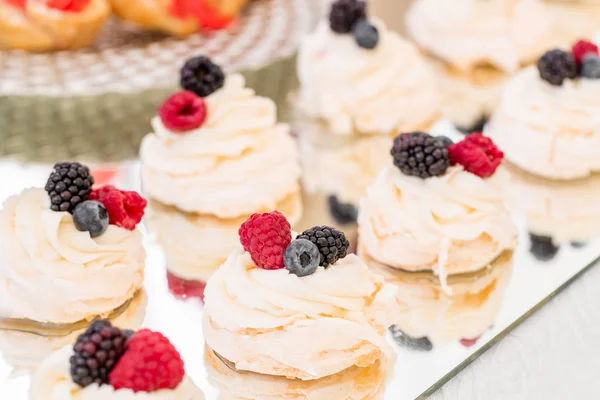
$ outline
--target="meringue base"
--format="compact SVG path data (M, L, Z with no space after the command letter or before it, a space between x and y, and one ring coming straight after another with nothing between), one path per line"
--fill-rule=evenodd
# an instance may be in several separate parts
M80 334L84 332L87 327L63 335L59 332L55 333L50 332L48 335L29 333L23 331L11 330L4 330L0 329L0 352L6 362L16 368L27 370L35 370L45 358L55 351L66 345L73 343ZM124 329L138 329L144 321L148 299L146 291L142 289L136 293L126 308L116 315L108 316L111 321L116 325ZM89 321L94 320L91 315Z
M229 219L223 219L210 215L191 213L185 212L152 199L150 199L146 218L151 232L155 235L156 240L165 253L167 261L167 268L181 279L207 281L212 274L225 260L239 242L238 230L240 226L250 215L246 215ZM293 227L298 222L302 214L302 201L300 192L296 192L278 202L276 209L285 214ZM273 210L257 210L257 212L265 212Z
M205 364L207 369L209 382L220 390L219 400L274 399L317 400L374 400L383 398L386 380L393 365L388 359L382 358L365 368L352 367L334 375L317 380L305 381L236 370L226 361L216 354L209 348L205 346Z
M427 337L435 346L467 338L477 338L493 325L501 307L505 290L509 283L513 266L513 251L505 251L485 268L478 272L448 276L446 283L442 282L433 273L400 271L372 260L365 260L371 269L385 278L386 282L393 284L396 288L397 315L393 318L396 326L407 335L414 338Z

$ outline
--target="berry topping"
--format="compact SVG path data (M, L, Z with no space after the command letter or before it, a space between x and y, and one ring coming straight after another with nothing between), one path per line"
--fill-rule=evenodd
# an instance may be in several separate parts
M46 3L47 7L58 10L68 12L80 12L86 8L91 0L47 0Z
M344 233L334 228L327 226L316 226L301 233L296 239L304 239L308 240L316 245L320 253L319 265L326 267L333 264L346 256L350 244Z
M314 273L319 266L321 254L315 243L305 239L297 239L292 241L285 251L284 257L285 267L292 273L300 277L308 276Z
M77 205L87 200L94 182L94 178L90 175L88 167L76 162L62 162L56 164L46 184L45 189L48 193L50 197L52 210L72 213Z
M22 9L25 9L27 0L4 0L5 3L12 6Z
M600 57L595 54L587 54L583 59L581 67L581 76L585 78L592 79L600 79Z
M559 250L559 247L554 244L552 237L547 236L543 236L530 233L530 251L537 260L546 262L551 260L555 257Z
M221 67L211 61L211 59L205 56L197 56L186 61L180 72L180 84L183 89L190 91L201 97L206 97L222 87L224 84L225 77Z
M168 288L171 294L177 298L184 300L190 298L198 298L202 301L204 301L204 292L206 285L206 283L196 280L188 280L177 276L167 271L167 280Z
M131 332L112 326L108 320L95 320L89 326L85 332L79 336L73 348L74 352L70 359L70 371L73 381L81 387L85 387L94 383L100 385L108 383L109 379L109 374L125 351L126 344Z
M79 231L89 232L92 238L98 237L105 232L109 224L109 218L108 213L103 204L97 201L89 200L78 205L73 212L73 218L75 226Z
M353 204L340 202L336 195L332 195L328 197L328 201L329 211L336 223L343 225L357 223L358 210Z
M239 230L240 241L243 247L251 256L255 264L260 268L269 270L280 269L284 268L284 253L291 241L291 227L285 216L281 213L277 211L260 214L254 214L242 224Z
M161 120L165 127L175 132L183 132L192 130L200 127L206 119L207 109L204 99L196 95L190 91L180 91L170 96L162 105L159 110L159 115Z
M585 40L580 40L572 46L571 52L577 65L581 65L585 56L591 53L592 54L599 55L599 49L597 45L592 42Z
M133 335L128 341L126 350L109 376L109 382L116 390L123 389L130 389L136 392L152 392L164 389L175 389L183 379L185 374L184 365L179 353L166 337L159 333L143 329Z
M465 347L471 347L476 344L480 336L472 339L462 338L459 342Z
M539 60L537 66L541 78L552 85L557 86L561 86L565 79L573 79L577 77L577 66L574 58L571 53L557 49L546 52Z
M437 139L441 141L446 148L453 144L453 141L449 138L445 136L437 136Z
M209 0L173 0L169 11L173 16L184 20L191 17L196 19L200 27L206 30L216 30L228 27L234 19L233 17L221 15L217 7Z
M406 175L419 177L425 179L430 177L443 175L449 166L448 152L443 140L422 132L414 132L401 134L395 138L391 153L395 165Z
M410 350L421 351L430 351L433 349L433 345L427 337L415 338L409 336L400 329L395 325L391 325L389 330L397 344L402 347L406 348Z
M118 189L111 185L106 185L93 190L89 197L90 200L96 200L103 204L107 211L109 216L109 223L129 230L134 230L137 224L142 220L147 201L136 192L132 191L123 191Z
M448 147L448 152L452 165L461 164L465 170L483 178L493 175L496 170L501 163L504 156L503 152L499 150L490 138L482 135L481 133L475 133L467 136L461 141Z
M330 25L331 29L336 33L343 34L351 32L353 26L360 20L366 18L366 2L359 0L338 0L332 5L329 17Z
M374 49L377 45L379 41L379 33L376 27L368 22L365 18L355 23L352 29L352 32L356 42L359 47L367 49Z

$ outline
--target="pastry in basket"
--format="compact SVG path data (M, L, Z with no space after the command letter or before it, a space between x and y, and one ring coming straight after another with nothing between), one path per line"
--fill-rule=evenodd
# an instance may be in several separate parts
M174 35L187 35L202 30L213 30L225 28L234 20L248 0L109 0L115 13L124 20L132 22L146 29L160 31Z
M448 138L434 137L422 132L400 134L395 140L391 152L395 163L382 169L377 178L368 189L361 201L358 220L359 230L359 254L368 262L369 258L391 267L411 271L432 271L439 276L443 286L448 275L475 271L486 267L505 251L515 249L517 230L504 204L503 188L509 178L507 172L500 166L503 155L490 139L479 134L470 135L460 142L453 144Z
M56 164L44 188L30 188L6 200L0 213L0 330L0 344L2 352L16 365L33 367L50 351L64 345L65 337L86 328L90 321L98 317L115 319L126 326L137 327L142 322L145 298L142 288L144 273L145 252L140 231L136 226L142 218L146 201L135 192L121 191L110 185L92 189L94 181L87 167L78 163L63 162Z
M45 51L71 49L75 49L87 46L93 42L102 26L110 16L110 7L107 0L0 0L0 48L9 49L20 49L32 51Z
M200 390L185 373L184 363L180 354L171 342L161 333L145 329L136 332L120 328L105 320L95 320L84 333L79 336L73 345L64 347L47 358L32 377L28 400L81 400L85 399L112 400L128 400L132 399L147 400L203 400L204 396Z
M143 187L150 199L149 225L166 254L169 270L180 278L204 282L225 260L237 244L237 232L240 226L251 214L275 209L283 212L293 225L299 221L302 211L299 177L301 173L296 145L287 124L277 122L276 105L271 99L259 96L246 86L244 77L236 73L225 75L220 67L203 55L187 60L181 72L181 86L186 90L175 93L167 99L152 122L154 130L143 139L140 150Z
M547 52L540 58L536 66L528 67L512 78L505 89L499 106L493 116L488 133L505 153L507 160L528 172L546 178L561 180L567 180L587 177L600 171L600 159L596 154L600 144L600 119L597 114L600 107L600 58L598 46L590 41L580 40L568 50L554 49Z
M240 244L212 276L206 285L203 330L207 345L222 358L229 361L236 369L303 380L312 380L335 374L353 366L368 367L385 356L388 350L385 335L389 323L390 307L393 303L393 288L384 285L383 278L372 273L356 255L347 253L349 244L343 232L327 226L316 226L298 235L293 234L289 223L281 213L275 212L252 215L240 228Z

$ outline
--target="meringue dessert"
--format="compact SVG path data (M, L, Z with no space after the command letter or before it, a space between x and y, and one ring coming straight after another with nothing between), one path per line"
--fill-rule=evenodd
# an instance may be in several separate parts
M48 0L1 0L0 5L0 48L7 49L19 49L33 51L43 51L75 49L87 46L93 42L102 26L108 19L110 15L110 6L106 0L76 0L70 1Z
M444 98L443 113L459 128L465 131L481 130L480 122L491 115L500 98L502 89L508 77L527 64L532 63L554 39L553 33L554 17L541 0L416 0L406 14L407 34L424 50L430 55L429 59L435 67Z
M184 364L179 353L166 337L159 333L146 329L135 332L118 328L105 320L95 320L83 334L78 337L74 345L64 347L47 358L32 377L28 400L68 400L73 399L124 400L129 399L204 400L203 394L185 374Z
M130 304L143 311L144 297L141 293L144 274L145 251L142 244L142 233L135 227L142 219L146 201L136 193L118 190L113 185L91 189L94 181L87 167L77 163L63 162L55 165L45 188L30 188L6 200L0 213L0 286L0 319L1 343L12 338L22 343L38 340L27 335L39 334L39 346L46 349L60 342L60 337L82 329L94 318L111 316L115 317L130 315L125 309ZM134 311L131 316L135 322L142 321ZM30 364L27 354L23 350L23 361Z
M505 251L486 267L474 272L449 276L447 282L443 282L431 272L408 272L392 268L372 260L366 260L371 269L384 277L386 281L396 287L397 314L393 317L394 325L390 330L399 343L413 347L420 342L430 343L432 347L458 341L466 345L472 343L494 325L504 299L504 293L509 283L513 266L513 251Z
M394 268L409 271L433 271L443 283L449 275L476 271L486 267L504 252L515 248L517 231L505 206L502 188L509 176L500 166L503 155L490 139L479 134L468 135L462 142L454 144L448 138L431 136L422 132L400 134L394 141L391 153L395 164L384 168L361 201L358 220L359 244L359 254L363 257Z
M356 0L333 2L328 19L321 22L315 31L304 40L300 47L297 66L300 87L296 97L294 131L298 133L301 146L303 169L303 184L310 195L333 196L337 202L347 208L356 207L368 184L388 161L388 142L400 131L427 130L438 120L441 97L436 86L433 72L413 45L396 33L389 30L381 20L367 17L366 2ZM334 219L340 222L336 212L332 210ZM323 173L321 167L326 167L327 173Z
M183 278L205 280L224 261L234 248L239 225L253 213L276 209L282 211L294 224L299 220L302 212L299 178L301 173L296 146L287 125L276 122L276 106L271 99L257 96L253 90L246 87L244 77L239 74L224 75L220 67L204 56L189 59L181 70L181 85L185 90L174 94L162 105L158 116L151 121L155 132L146 136L141 144L142 180L144 189L151 201L149 224L158 234L158 240L166 252L170 270ZM165 232L176 232L177 236L165 236Z
M600 59L597 46L591 42L579 41L570 52L556 49L548 52L540 58L537 67L532 66L517 74L506 87L501 102L492 119L488 133L505 152L507 160L526 171L539 176L552 179L566 180L586 177L600 171L600 160L597 156L595 150L600 144L600 121L597 110L600 105Z
M312 380L335 374L354 366L367 367L386 355L389 350L384 336L389 322L393 288L385 286L382 277L372 274L364 263L354 254L346 254L349 244L343 232L326 226L318 226L302 232L293 240L290 225L280 212L252 215L240 228L241 247L235 249L226 261L213 275L206 286L203 325L204 337L209 348L233 365L237 370L304 380Z
M238 371L227 361L222 359L211 350L207 348L205 352L205 363L209 382L220 391L218 399L223 400L257 399L282 400L292 399L299 400L379 400L383 398L387 378L391 375L392 363L388 360L383 358L366 367L351 367L339 373L316 380L304 381L243 371Z

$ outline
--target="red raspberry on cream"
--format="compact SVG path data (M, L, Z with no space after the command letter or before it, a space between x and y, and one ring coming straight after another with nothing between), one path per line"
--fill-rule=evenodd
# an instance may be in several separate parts
M199 128L205 120L207 115L207 109L206 104L203 98L190 91L180 91L170 96L159 109L159 115L164 126L174 132L181 133Z
M460 142L453 144L448 147L448 153L452 165L461 164L465 170L483 178L493 175L496 170L501 163L504 156L503 152L499 150L490 138L482 135L481 133L475 133L468 136Z
M291 241L291 227L285 216L281 213L277 211L260 214L254 214L246 221L241 226L239 230L240 241L245 250L251 255L252 259L259 268L271 270L284 268L284 254L287 247Z

